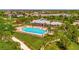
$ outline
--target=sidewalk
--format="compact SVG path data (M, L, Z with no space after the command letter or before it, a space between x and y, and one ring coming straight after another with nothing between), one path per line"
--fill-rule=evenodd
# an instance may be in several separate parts
M32 50L30 48L21 41L15 37L12 37L12 40L16 42L20 43L20 45L21 49L26 50Z

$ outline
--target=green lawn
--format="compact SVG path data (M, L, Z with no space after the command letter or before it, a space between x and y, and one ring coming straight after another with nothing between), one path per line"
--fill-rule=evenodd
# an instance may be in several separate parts
M53 44L47 46L46 48L45 46L45 50L60 50L60 49L55 43L51 43Z
M40 48L42 45L44 41L44 39L40 37L34 36L36 35L32 35L21 33L15 33L15 35L14 33L15 37L22 41L26 44L29 45L27 46L34 50L36 50L40 49Z
M12 41L5 42L5 41L0 40L0 50L20 50L19 45L19 44Z
M70 50L79 50L79 45L74 42L72 42L68 47L67 49Z

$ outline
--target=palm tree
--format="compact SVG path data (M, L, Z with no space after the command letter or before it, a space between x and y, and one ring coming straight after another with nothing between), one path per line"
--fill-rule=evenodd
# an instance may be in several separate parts
M44 49L50 45L51 46L54 47L55 45L54 46L51 45L54 43L57 45L55 46L57 46L62 49L75 49L79 49L78 45L76 41L78 37L78 33L77 35L78 31L77 33L77 28L74 26L69 23L71 22L66 21L68 22L64 22L66 23L62 26L60 28L59 26L57 30L56 28L53 35L48 35L43 38L45 39L43 47ZM57 41L57 39L59 39L61 40ZM53 41L54 41L52 44L50 43ZM58 43L56 42L60 42ZM73 45L73 48L72 47Z
M13 34L14 27L13 26L11 23L7 22L3 19L0 19L0 36L2 40L11 39L11 37Z

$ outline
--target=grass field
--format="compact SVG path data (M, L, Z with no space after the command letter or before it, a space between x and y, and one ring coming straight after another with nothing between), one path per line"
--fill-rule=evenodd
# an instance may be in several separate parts
M22 41L26 44L28 45L28 47L34 50L39 50L42 45L44 41L44 39L43 38L32 35L21 33L16 32L14 35L15 35L15 37Z
M5 42L1 40L0 41L0 50L20 50L19 45L19 43L16 43L12 41Z

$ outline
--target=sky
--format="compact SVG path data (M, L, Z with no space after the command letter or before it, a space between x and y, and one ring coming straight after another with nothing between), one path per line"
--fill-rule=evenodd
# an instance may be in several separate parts
M0 2L0 9L79 9L78 5L79 7L79 0L3 0L1 1Z

